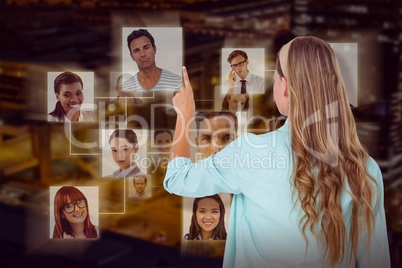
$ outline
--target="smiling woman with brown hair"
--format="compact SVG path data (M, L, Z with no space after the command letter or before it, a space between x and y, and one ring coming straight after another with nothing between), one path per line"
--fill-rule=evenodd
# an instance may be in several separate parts
M82 110L81 107L84 101L83 87L83 83L81 77L74 73L70 72L64 72L57 76L54 82L54 91L56 96L57 102L55 108L49 115L49 121L94 121L94 112L91 110Z
M215 195L198 198L194 199L192 211L193 212L190 225L189 232L184 237L185 240L225 240L227 235L225 227L225 223L224 219L225 215L225 208L222 200L219 195L215 194Z

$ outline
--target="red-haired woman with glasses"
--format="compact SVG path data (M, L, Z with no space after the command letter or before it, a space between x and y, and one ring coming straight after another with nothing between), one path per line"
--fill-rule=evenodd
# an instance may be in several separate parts
M53 234L53 238L98 238L98 233L95 225L91 223L89 212L88 201L82 192L73 186L64 186L57 191L54 201L54 207L55 225Z

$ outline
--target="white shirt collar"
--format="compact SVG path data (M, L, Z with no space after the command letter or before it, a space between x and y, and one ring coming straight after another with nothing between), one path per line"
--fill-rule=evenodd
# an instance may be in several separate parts
M244 80L248 82L250 82L251 78L252 75L250 71L248 69L248 74L247 75L244 79L240 78L240 75L239 77L236 73L236 76L240 79L236 80L240 82L240 80Z

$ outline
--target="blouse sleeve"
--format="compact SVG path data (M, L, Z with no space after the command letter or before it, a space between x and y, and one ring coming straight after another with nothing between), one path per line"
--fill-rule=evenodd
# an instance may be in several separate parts
M199 197L208 196L222 192L238 194L241 192L240 178L243 171L236 166L239 161L241 154L241 144L243 139L243 135L228 145L218 153L196 163L185 157L178 157L174 159L168 164L167 171L164 181L164 186L167 191L181 196L194 197Z
M373 159L370 159L371 164L369 164L372 168L370 172L376 180L378 185L379 194L380 202L378 202L377 195L375 192L375 202L373 206L373 210L375 219L375 225L374 234L371 238L369 248L366 252L366 242L364 233L363 231L359 240L357 256L357 263L356 267L380 267L387 268L391 267L390 262L389 248L384 207L384 195L383 180L381 172L377 164Z

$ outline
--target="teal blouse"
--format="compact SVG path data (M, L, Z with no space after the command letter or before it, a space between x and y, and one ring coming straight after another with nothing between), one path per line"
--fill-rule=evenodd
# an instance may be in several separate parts
M224 267L236 267L240 268L249 267L323 267L327 266L323 260L324 250L316 241L315 237L306 231L307 237L309 241L308 246L299 229L301 207L292 195L290 180L293 168L291 156L290 135L289 124L287 123L276 131L261 135L247 134L242 135L218 153L194 164L188 158L182 157L175 158L169 163L164 183L164 187L168 192L187 197L201 197L223 192L234 194L231 210L224 259ZM380 202L375 198L374 202L375 230L368 249L366 250L364 233L360 236L357 259L353 267L390 267L389 251L384 208L382 175L376 162L370 158L368 165L368 170L378 183L380 196ZM347 232L349 232L352 203L352 199L347 192L343 191L341 195L341 205ZM349 267L349 250L346 250L345 259L335 267Z

